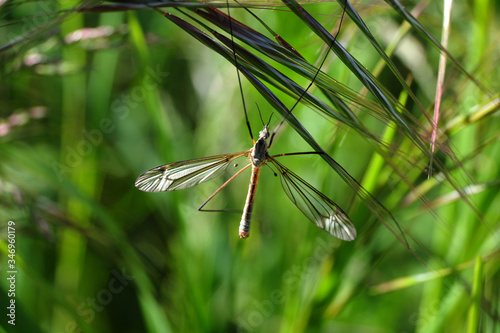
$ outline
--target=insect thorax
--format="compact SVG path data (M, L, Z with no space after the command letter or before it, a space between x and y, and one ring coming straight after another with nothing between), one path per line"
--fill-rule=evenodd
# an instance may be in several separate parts
M267 145L267 140L269 137L268 125L265 125L263 130L259 133L259 138L255 144L252 150L251 157L252 162L254 166L260 166L265 160L268 155L267 149L268 143Z

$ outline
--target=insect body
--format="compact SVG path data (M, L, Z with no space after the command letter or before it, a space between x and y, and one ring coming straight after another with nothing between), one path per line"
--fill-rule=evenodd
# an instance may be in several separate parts
M349 241L356 239L356 230L349 218L338 205L277 161L275 157L308 153L283 154L270 156L268 150L273 140L274 135L287 117L285 116L270 136L269 125L265 125L259 136L258 140L254 141L244 101L243 92L241 87L240 72L243 68L239 68L232 35L233 22L229 13L229 3L226 2L229 18L228 22L231 33L231 48L233 52L233 58L236 69L247 124L254 146L249 150L237 153L220 155L166 164L147 171L140 175L134 185L140 190L148 192L157 192L177 190L188 188L209 180L221 175L234 160L241 157L246 157L251 161L227 181L197 209L200 210L223 188L243 171L251 166L252 172L247 196L239 228L239 237L244 238L249 238L251 216L255 197L256 189L261 169L267 163L271 163L280 175L282 186L286 194L305 216L323 230L340 239ZM309 85L286 116L291 115L293 110L317 77L326 58L323 58L321 64ZM341 19L342 24L345 7ZM330 50L334 42L329 46Z
M197 209L199 210L225 186L243 171L251 166L252 170L248 193L239 228L239 238L248 238L252 211L257 185L261 169L266 163L270 163L277 169L280 176L283 189L290 199L299 209L302 213L320 228L340 239L349 241L356 239L356 230L349 218L338 205L277 161L275 157L288 155L285 154L270 156L268 150L269 126L265 125L253 147L249 150L237 153L220 155L166 164L149 170L140 175L134 185L140 190L148 192L159 192L177 190L188 188L209 180L221 175L234 160L241 157L249 157L250 163L239 171L226 182Z
M241 221L240 220L239 234L240 238L249 238L250 223L256 189L260 173L262 167L270 157L267 150L268 146L267 140L269 137L269 130L268 125L265 125L263 130L259 134L259 138L250 151L250 158L252 165L252 174L249 185L249 189Z

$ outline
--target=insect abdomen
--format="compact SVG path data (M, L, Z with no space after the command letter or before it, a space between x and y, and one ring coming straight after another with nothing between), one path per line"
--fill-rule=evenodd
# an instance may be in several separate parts
M249 190L247 196L245 205L240 224L239 229L239 238L248 238L250 229L251 217L253 209L253 205L255 197L256 189L261 168L259 167L252 166L252 174L249 186Z

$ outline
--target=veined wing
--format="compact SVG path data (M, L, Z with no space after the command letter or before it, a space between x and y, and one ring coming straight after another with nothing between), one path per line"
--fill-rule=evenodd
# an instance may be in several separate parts
M269 158L279 171L281 178L282 187L290 199L299 209L302 213L320 228L326 231L337 238L348 241L355 240L357 233L355 227L347 215L343 212L341 208L323 194L302 179L273 158Z
M184 189L194 186L214 178L222 174L231 162L239 157L248 156L248 151L236 153L220 155L176 162L159 166L149 170L140 175L135 182L135 186L140 190L148 192L155 192L170 191Z

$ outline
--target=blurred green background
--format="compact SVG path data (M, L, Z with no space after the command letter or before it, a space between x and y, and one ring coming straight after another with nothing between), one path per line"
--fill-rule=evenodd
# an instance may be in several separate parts
M354 242L339 241L311 224L287 198L277 177L265 167L258 187L250 239L238 239L239 214L198 212L196 208L233 173L191 189L164 193L142 193L133 186L138 175L159 164L245 150L251 147L234 66L153 10L77 13L72 10L95 4L66 1L4 1L0 8L1 43L0 102L0 216L2 332L440 332L499 332L499 162L498 77L498 3L490 1L454 2L448 48L453 57L485 87L481 90L449 60L444 85L436 160L442 166L427 180L428 158L412 144L406 132L377 112L375 99L363 91L363 85L333 54L328 57L322 70L357 94L359 101L346 101L368 130L360 133L301 104L293 112L317 141L342 167L394 215L413 249L408 250L391 218L377 219L367 203L320 158L314 155L283 157L279 161L331 198L349 214L359 233ZM410 30L402 40L396 34L406 29L401 14L383 2L357 3L353 5L408 82L422 108L410 99L387 68L377 72L381 59L351 19L345 17L338 39L378 79L378 84L402 103L403 122L428 143L438 69L439 54L427 35ZM302 54L311 64L318 65L327 47L284 5L254 7L254 13ZM244 78L242 84L254 138L262 127L257 108L273 127L282 119ZM242 209L251 175L246 171L209 203L208 209ZM7 324L8 289L8 221L15 221L16 299L16 327ZM405 8L423 10L418 16L427 33L440 39L444 4L404 2ZM283 125L271 149L273 154L312 150L292 128ZM342 16L342 7L334 1L304 6L330 32ZM230 15L270 37L261 24L241 9L233 8ZM310 82L285 67L278 67L303 88ZM276 91L279 97L289 109L297 99ZM370 139L368 133L375 133L388 147ZM190 20L171 7L169 13ZM388 154L377 155L374 145ZM384 223L397 231L395 235L384 227ZM311 92L322 98L315 86Z

